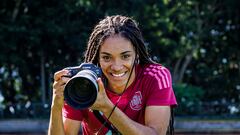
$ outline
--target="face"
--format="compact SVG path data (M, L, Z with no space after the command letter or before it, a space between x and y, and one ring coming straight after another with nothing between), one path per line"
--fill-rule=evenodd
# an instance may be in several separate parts
M108 85L110 89L117 93L121 93L124 89L128 79L129 78L132 67L134 64L136 53L131 42L125 38L124 38L119 35L115 35L107 38L103 43L100 48L99 56L99 60L101 68L104 74L108 80ZM129 81L128 86L134 81L135 75L135 69L133 69L133 71Z

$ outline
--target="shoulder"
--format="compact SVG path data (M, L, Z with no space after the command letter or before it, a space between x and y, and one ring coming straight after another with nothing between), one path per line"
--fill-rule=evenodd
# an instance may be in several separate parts
M171 76L171 75L168 69L160 64L147 64L142 67L144 76L150 76L159 78L160 76L160 78L163 77L167 77Z
M145 74L152 73L156 73L160 71L165 71L169 72L167 68L160 64L146 64L143 66L144 72Z
M155 84L159 84L159 85L161 89L171 87L171 74L168 69L160 64L147 64L143 66L142 65L143 77L144 79L150 81L150 82Z

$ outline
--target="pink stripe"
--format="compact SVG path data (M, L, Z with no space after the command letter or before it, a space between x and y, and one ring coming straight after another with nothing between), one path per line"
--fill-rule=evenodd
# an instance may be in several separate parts
M155 69L153 69L151 70L155 72L155 73L159 71Z
M167 87L166 81L164 76L160 71L160 69L158 73L159 73L158 76L159 74L161 78L164 85L164 88L168 88Z
M159 70L159 67L156 67L151 70L151 72L152 70L154 74L158 74L154 76L157 77L158 81L159 79L162 81L160 81L163 85L164 89L165 88L169 87L169 82L168 78L165 74L160 71L164 69L163 68Z
M155 75L151 72L148 72L146 73L152 76L153 76Z
M167 70L161 70L162 74L163 73L167 83L167 87L170 87L170 81L168 80L170 80L168 75L166 71Z
M153 73L153 72L148 72L148 74L156 78L159 83L159 85L160 89L164 88L162 87L162 83L161 79L157 76L158 75Z
M158 81L160 86L160 89L165 88L167 88L171 86L171 76L169 74L168 70L164 67L152 65L150 65L147 69L146 67L146 71L149 71L144 73L144 74L148 74L155 77Z
M156 75L158 74L155 74L156 79L158 80L160 89L163 89L162 85L161 81L162 83L161 79Z
M169 84L169 80L167 74L162 70L165 68L156 67L154 67L158 69L154 69L153 67L152 71L155 71L153 72L159 74L159 78L160 76L163 83L165 89L166 88L170 86Z

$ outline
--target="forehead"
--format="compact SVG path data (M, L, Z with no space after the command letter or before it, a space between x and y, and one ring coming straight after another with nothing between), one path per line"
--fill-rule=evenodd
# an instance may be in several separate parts
M100 53L103 52L109 53L112 54L117 54L127 51L135 52L135 51L131 42L127 39L119 35L113 35L115 36L111 36L105 39L105 40L101 46L100 49Z

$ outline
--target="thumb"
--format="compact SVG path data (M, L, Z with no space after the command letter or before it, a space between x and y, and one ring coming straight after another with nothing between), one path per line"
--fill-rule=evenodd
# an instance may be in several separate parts
M101 78L98 78L97 80L99 92L105 91L104 85Z

